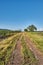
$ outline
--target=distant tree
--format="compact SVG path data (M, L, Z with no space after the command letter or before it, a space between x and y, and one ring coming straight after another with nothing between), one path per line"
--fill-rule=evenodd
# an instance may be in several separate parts
M26 28L30 31L36 31L37 29L34 25L30 25L30 26Z
M23 30L27 32L29 30L25 29Z

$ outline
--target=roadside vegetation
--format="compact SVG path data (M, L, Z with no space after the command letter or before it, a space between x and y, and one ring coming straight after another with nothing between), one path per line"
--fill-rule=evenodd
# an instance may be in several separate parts
M13 36L9 38L10 39L5 42L4 40L4 43L0 43L0 65L6 65L9 60L11 56L11 54L15 48L16 46L16 39L17 41L20 36L20 34L17 35L17 34Z
M21 30L16 30L14 31L6 29L0 29L0 40L3 39L7 38L13 35L21 32Z
M23 36L21 42L22 40L22 53L24 58L23 65L36 65L37 63L37 61L34 55L31 50L30 50L26 44L25 39L24 41L24 37Z
M28 32L28 34L27 32L28 36L30 39L36 46L42 53L43 51L43 32Z

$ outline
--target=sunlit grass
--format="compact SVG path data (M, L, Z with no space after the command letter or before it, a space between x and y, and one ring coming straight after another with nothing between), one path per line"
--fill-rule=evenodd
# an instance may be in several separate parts
M37 63L37 61L34 55L31 50L30 50L26 44L25 40L24 39L23 37L21 41L22 41L22 53L24 58L23 65L29 65L33 64L36 65Z
M0 42L0 65L6 65L9 60L10 57L12 53L15 48L16 44L16 40L20 37L20 34L17 34L13 36L8 38L9 39L5 39L5 41ZM6 40L7 40L7 41L6 42ZM2 44L2 42L3 42L3 43Z
M36 46L39 50L43 52L43 35L41 35L43 33L40 33L40 35L38 33L34 32L28 32L28 34L27 32L28 36L31 40Z

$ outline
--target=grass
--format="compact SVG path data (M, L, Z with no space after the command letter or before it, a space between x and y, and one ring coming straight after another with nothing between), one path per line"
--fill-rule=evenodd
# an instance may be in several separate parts
M13 35L13 31L5 29L0 29L0 37L4 38L9 36Z
M16 46L16 39L17 41L20 36L20 34L16 35L15 35L9 38L4 41L3 40L3 44L1 41L0 46L0 65L6 65L9 60L12 53ZM6 42L6 40L7 40L7 41Z
M22 51L24 59L24 61L23 65L36 65L37 61L34 55L31 50L30 50L26 44L25 40L24 39L23 37L22 39Z
M27 33L29 38L31 39L31 40L42 53L43 51L43 32L31 32Z
M5 39L0 42L0 65L6 65L8 62L10 58L12 53L16 46L16 39L17 41L20 37L22 35L17 33L12 36ZM24 39L24 37L23 36L21 40L22 48L23 60L24 58L23 63L22 65L37 65L37 61L33 53L28 47ZM43 32L27 32L26 34L30 39L42 53L43 51Z

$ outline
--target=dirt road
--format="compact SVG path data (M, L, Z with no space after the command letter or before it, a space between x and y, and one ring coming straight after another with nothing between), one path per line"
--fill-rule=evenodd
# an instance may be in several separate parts
M22 36L24 36L25 41L27 45L33 53L35 57L38 61L37 65L43 65L43 55L36 47L31 41L28 37L28 36L25 35L25 34L21 34L23 35L17 40L16 44L17 44L15 49L12 53L12 56L9 61L7 65L23 65L23 61L24 59L21 53L21 49L22 45L21 46L22 41L21 40Z
M21 53L21 40L20 42L21 39L22 38L18 39L19 40L15 43L17 44L15 49L12 54L12 58L11 56L10 60L7 65L22 65L23 61L23 57Z
M29 36L23 35L26 37L24 37L27 44L27 45L34 54L36 58L38 61L38 65L43 65L43 55L36 47L31 41L28 37Z

